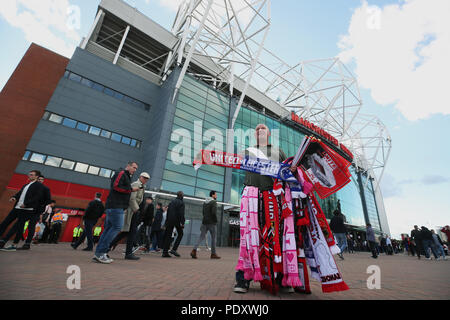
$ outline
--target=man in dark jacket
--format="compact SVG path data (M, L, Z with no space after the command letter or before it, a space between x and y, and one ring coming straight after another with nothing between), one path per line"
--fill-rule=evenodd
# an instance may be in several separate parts
M337 241L338 247L339 247L341 251L338 255L342 260L344 260L343 253L345 249L347 246L347 240L346 235L347 231L345 226L344 223L345 221L344 216L339 210L335 210L333 213L334 215L330 222L330 227Z
M151 228L154 217L154 210L153 199L150 195L148 198L147 196L141 205L140 213L141 211L141 217L142 227L144 231L144 235L145 253L148 253L150 249L151 242Z
M140 188L131 188L131 176L135 173L138 168L138 164L135 162L129 162L124 170L120 170L114 174L111 180L111 188L106 203L106 213L105 228L101 236L93 258L94 261L107 264L113 262L107 255L111 242L121 230L124 223L124 210L128 208L131 195L131 192L137 192Z
M162 203L157 203L156 209L156 213L153 220L151 227L150 237L152 241L152 248L148 251L151 252L157 252L161 249L163 240L164 230L162 225L163 215Z
M191 258L197 259L197 251L199 244L200 246L201 241L205 240L208 231L210 232L211 238L211 259L221 259L216 253L216 235L217 213L216 215L217 207L217 195L215 191L210 191L210 197L206 199L206 201L203 206L203 218L201 228L200 227L201 234L198 240L191 253Z
M0 235L3 234L7 227L16 219L18 219L17 223L12 227L4 238L0 240L0 249L3 251L16 251L17 247L15 246L19 243L26 221L37 221L40 213L39 211L46 199L45 189L41 183L37 182L37 178L42 174L37 170L33 170L28 173L29 182L23 186L20 191L10 198L10 202L15 202L15 205L13 209L0 225ZM12 235L17 234L11 246L7 248L2 249ZM29 250L32 237L31 235L30 243L26 242L21 249ZM30 228L30 232L33 229L33 236L34 234L34 228Z
M94 244L93 235L93 228L96 224L99 218L104 214L105 208L101 200L102 193L95 193L95 199L90 202L89 203L85 211L83 218L84 227L84 231L79 239L74 244L70 245L76 250L84 241L87 236L87 247L82 250L85 251L93 251Z
M427 260L431 260L432 259L429 253L430 248L432 252L436 260L437 258L438 260L438 255L433 245L433 239L432 234L430 230L424 226L422 226L421 229L422 242L425 253L425 255Z
M412 240L415 247L417 253L418 259L420 259L422 251L423 251L422 237L421 232L417 225L415 225L413 230L411 232L411 240Z
M167 213L166 224L165 222L166 231L165 229L164 239L163 252L162 257L171 257L169 253L177 257L181 256L177 253L177 249L180 243L183 236L183 230L185 222L185 206L183 200L184 195L182 191L177 192L177 198L170 202ZM174 227L177 231L177 237L171 251L169 251L170 244L170 240Z

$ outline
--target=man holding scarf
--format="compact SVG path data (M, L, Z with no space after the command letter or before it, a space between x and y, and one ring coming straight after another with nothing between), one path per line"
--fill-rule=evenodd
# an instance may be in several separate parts
M275 199L273 192L274 180L272 177L253 172L246 172L244 183L245 187L242 196L240 217L241 225L241 240L240 255L238 263L236 267L236 284L234 288L234 292L239 293L247 293L250 282L249 277L260 281L268 276L262 276L261 271L264 272L259 264L259 243L247 244L250 249L250 253L246 252L245 234L243 236L243 224L247 224L247 211L252 216L248 221L251 225L251 234L248 235L247 240L251 239L255 242L259 242L259 231L263 229L264 225L259 225L258 216L259 214L267 204L268 197ZM269 143L270 132L268 127L263 124L258 124L255 129L256 146L245 149L245 156L262 159L268 159L277 162L281 162L285 160L286 156L282 150L277 148ZM254 267L254 274L250 275L248 263L244 258L248 254L253 255L248 259L252 260ZM273 238L279 238L278 231ZM281 251L277 253L281 261ZM291 171L295 172L296 168L291 168ZM256 212L251 212L253 207ZM265 193L265 197L260 196Z

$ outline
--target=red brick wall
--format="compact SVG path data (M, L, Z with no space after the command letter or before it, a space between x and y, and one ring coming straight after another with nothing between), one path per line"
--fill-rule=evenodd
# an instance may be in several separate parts
M32 43L0 94L0 109L1 113L0 124L0 220L5 217L12 205L7 200L11 193L6 188L32 136L59 81L64 74L69 59Z

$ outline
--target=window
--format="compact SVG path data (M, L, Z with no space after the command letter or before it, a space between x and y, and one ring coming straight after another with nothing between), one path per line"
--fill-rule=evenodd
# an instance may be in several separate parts
M73 120L69 118L64 118L63 122L62 124L67 127L74 128L76 127L77 121Z
M69 71L65 71L64 76L64 78L68 78L70 74L70 72Z
M47 120L49 118L50 114L48 111L45 111L42 118L43 120Z
M124 95L118 92L115 92L114 95L115 98L119 100L122 100L124 97Z
M140 148L141 146L141 142L139 141L137 141L136 146L136 148Z
M100 170L100 168L98 167L93 166L89 166L88 172L89 174L98 175Z
M114 96L115 91L109 88L105 88L104 91L104 93L110 96Z
M69 76L69 79L73 81L79 82L81 81L81 77L80 76L73 73L72 72Z
M68 160L63 160L61 166L61 168L72 170L73 170L75 163L75 162Z
M111 138L112 140L117 142L121 142L121 140L122 136L118 134L114 133L112 133Z
M88 87L93 87L94 84L95 83L87 79L83 78L81 81L81 85L82 84Z
M100 171L99 175L106 178L110 178L111 176L112 171L108 169L101 168Z
M60 116L55 114L51 114L49 118L49 121L51 121L55 123L61 124L61 123L63 119L64 118Z
M120 141L124 144L129 145L131 141L131 139L126 137L122 137L122 141Z
M111 132L106 130L102 130L101 132L101 136L105 138L108 138L108 140L111 136Z
M46 156L42 154L37 153L33 153L30 159L30 161L38 163L44 163Z
M96 83L94 83L92 87L94 89L98 91L103 92L104 88L104 86L100 84Z
M29 157L31 153L30 151L26 151L22 159L23 160L28 160Z
M100 135L101 129L96 127L91 126L89 130L89 134L95 135L98 136Z
M132 98L128 96L124 96L123 101L131 104L133 103L133 99Z
M45 164L46 165L48 166L59 167L62 161L62 159L57 157L49 156L48 156L46 161Z
M86 173L89 165L87 164L83 164L85 163L78 162L75 167L74 171L80 172L82 173Z
M130 145L130 146L135 147L136 147L137 143L138 142L134 139L132 139Z
M88 125L84 123L78 122L77 126L76 127L78 130L86 132L88 131L88 127L89 127Z

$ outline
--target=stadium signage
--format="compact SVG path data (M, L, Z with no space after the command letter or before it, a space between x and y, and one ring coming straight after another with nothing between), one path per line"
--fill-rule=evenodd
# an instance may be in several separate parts
M326 131L325 130L302 118L297 115L293 112L291 114L291 120L300 125L312 131L320 136L332 144L339 148L348 156L353 160L353 154L341 143L334 137Z

